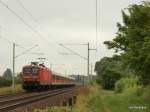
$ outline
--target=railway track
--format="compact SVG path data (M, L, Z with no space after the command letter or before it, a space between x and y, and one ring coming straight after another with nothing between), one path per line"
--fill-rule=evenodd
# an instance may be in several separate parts
M21 95L25 93L26 92L17 92L15 93L4 94L0 94L0 99L3 98L15 96Z
M3 99L1 100L0 98L0 112L7 112L11 110L18 108L16 107L24 106L37 101L45 99L49 97L51 97L62 94L69 92L77 88L75 88L75 87L73 88L68 88L55 90L38 93L24 94L23 94L17 97L17 96L7 99Z

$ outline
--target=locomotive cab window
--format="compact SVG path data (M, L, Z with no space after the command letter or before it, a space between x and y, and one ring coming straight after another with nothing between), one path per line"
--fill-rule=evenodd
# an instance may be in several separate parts
M38 68L32 68L32 74L37 74L39 70Z
M39 69L37 68L24 68L23 71L23 73L28 75L29 74L38 74Z
M31 74L32 69L30 68L24 68L23 71L24 74Z

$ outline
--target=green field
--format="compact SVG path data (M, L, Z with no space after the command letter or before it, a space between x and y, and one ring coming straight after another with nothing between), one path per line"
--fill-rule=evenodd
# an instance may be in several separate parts
M21 85L19 84L15 86L15 89L12 88L12 86L6 87L0 87L0 94L12 93L15 92L19 91L23 91Z

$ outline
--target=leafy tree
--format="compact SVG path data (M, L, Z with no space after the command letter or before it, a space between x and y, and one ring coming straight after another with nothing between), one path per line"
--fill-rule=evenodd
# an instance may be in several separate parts
M125 65L127 65L132 69L135 71L136 75L138 75L140 79L141 84L146 85L150 84L150 3L149 1L145 1L140 4L135 4L130 6L123 11L122 12L123 20L123 24L118 23L117 25L118 29L117 36L111 41L105 41L104 44L108 45L108 49L114 49L116 53L117 52L120 52L120 55Z
M109 57L105 57L99 61L97 63L96 61L95 70L97 74L97 82L101 84L104 87L102 88L109 89L113 89L116 82L117 81L121 78L121 74L120 69L121 66L120 59L118 56L115 56L111 58Z
M3 73L3 78L6 80L11 80L12 78L12 73L11 69L7 68L9 69L5 69L7 70Z

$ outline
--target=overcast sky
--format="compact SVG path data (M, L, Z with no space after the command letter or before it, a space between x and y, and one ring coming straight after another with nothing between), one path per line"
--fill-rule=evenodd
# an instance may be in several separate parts
M26 25L17 17L4 6L5 5L0 4L0 66L1 75L6 68L12 68L12 41L20 45L16 47L16 55L20 54L25 50L30 48L37 44L40 45L28 53L44 53L44 55L26 54L19 56L16 60L16 72L21 71L22 66L29 63L30 61L34 61L40 57L47 57L46 64L48 67L52 64L52 70L67 74L86 74L87 61L75 55L61 55L61 53L71 53L66 50L58 45L59 43L84 44L89 42L91 48L95 48L97 42L98 52L91 51L90 56L90 63L95 64L95 62L105 56L110 56L113 54L112 51L107 50L105 46L103 45L103 41L110 40L115 37L115 33L117 32L116 23L122 21L121 14L121 10L125 8L129 5L133 3L138 3L142 0L98 0L98 38L96 43L96 26L95 22L96 18L96 9L95 0L0 0L7 4L10 9L11 9L23 19L25 23L32 27L32 30ZM87 46L70 46L66 46L73 50L85 57L87 56Z

